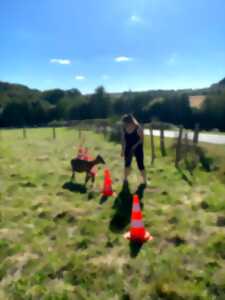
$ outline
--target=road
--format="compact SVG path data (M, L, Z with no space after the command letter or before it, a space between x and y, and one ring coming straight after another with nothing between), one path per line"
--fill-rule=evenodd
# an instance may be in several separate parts
M225 145L225 135L214 134L206 133L200 133L199 136L199 141L208 143L215 144ZM165 130L164 133L165 137L170 138L174 138L178 136L178 131L173 131ZM160 131L158 130L153 130L154 137L155 136L160 136ZM188 139L192 140L193 138L193 132L188 132ZM144 132L145 135L150 135L150 131L149 129L145 129Z

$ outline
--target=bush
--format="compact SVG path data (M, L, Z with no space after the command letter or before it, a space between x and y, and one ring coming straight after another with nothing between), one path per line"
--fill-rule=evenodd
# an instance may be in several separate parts
M68 125L69 124L65 121L61 120L54 120L48 123L49 128L50 127L64 127Z
M76 120L70 121L68 125L71 127L75 127L80 129L82 130L86 130L95 129L95 130L99 128L104 128L112 125L112 120L106 119L88 119L84 120Z
M158 121L154 121L150 123L145 123L144 126L145 129L149 129L150 125L152 125L153 129L158 129L163 128L165 130L178 130L178 127L170 123L162 122Z
M116 143L120 143L121 139L121 124L122 123L118 122L113 126L112 126L110 131L109 134L109 140Z

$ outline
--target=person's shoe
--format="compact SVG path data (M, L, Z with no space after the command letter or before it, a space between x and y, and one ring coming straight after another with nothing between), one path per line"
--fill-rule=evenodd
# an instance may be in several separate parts
M144 189L147 188L147 182L143 182L145 183L142 183L142 185Z

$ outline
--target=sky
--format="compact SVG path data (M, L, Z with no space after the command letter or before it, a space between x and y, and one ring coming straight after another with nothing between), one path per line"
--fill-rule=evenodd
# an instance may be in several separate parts
M84 93L93 92L97 86L103 85L108 92L118 92L130 90L137 91L155 89L201 88L209 86L225 77L225 0L89 0L0 0L0 81L24 84L30 87L43 90L57 88L68 89L77 88Z

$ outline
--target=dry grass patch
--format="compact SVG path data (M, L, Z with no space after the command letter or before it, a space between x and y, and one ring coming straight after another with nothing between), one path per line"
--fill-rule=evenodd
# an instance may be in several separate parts
M198 95L196 96L189 96L189 100L191 107L200 108L203 102L205 101L206 97L205 95Z

